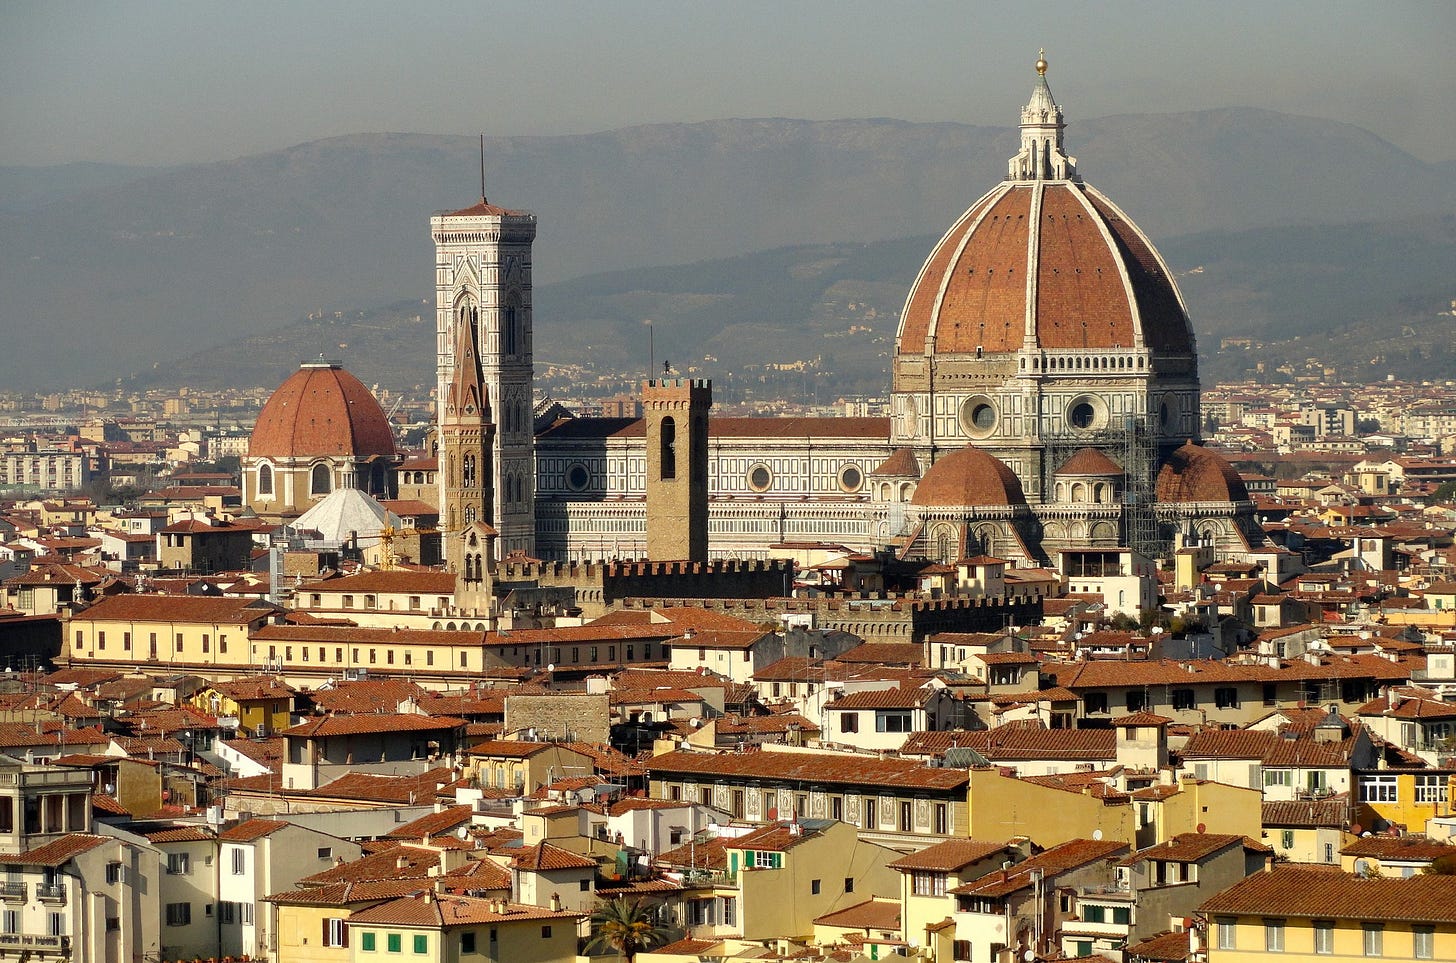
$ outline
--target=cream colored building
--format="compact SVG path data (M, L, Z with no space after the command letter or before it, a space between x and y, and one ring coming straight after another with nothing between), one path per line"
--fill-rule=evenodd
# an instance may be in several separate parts
M1206 923L1206 957L1209 963L1248 963L1277 960L1283 963L1317 963L1330 959L1456 960L1456 877L1444 875L1418 875L1407 878L1361 878L1357 875L1289 867L1257 873L1204 901L1198 910Z

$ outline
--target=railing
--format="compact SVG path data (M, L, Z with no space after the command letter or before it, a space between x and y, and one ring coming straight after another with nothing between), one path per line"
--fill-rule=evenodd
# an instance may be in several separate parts
M21 881L7 881L0 885L0 897L7 901L25 901L27 897L27 888L25 883Z
M66 891L64 885L59 884L47 885L38 883L36 886L36 895L38 900L52 902L66 902Z

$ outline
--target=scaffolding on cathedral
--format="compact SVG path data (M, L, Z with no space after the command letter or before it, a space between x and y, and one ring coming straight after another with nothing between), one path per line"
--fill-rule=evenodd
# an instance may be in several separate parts
M1123 469L1123 488L1121 522L1121 540L1123 545L1151 559L1157 558L1161 550L1155 511L1156 473L1158 466L1158 443L1154 417L1149 415L1124 415L1122 424L1089 430L1068 428L1043 434L1044 450L1042 492L1052 491L1054 473L1078 451L1085 448L1097 448L1115 460Z

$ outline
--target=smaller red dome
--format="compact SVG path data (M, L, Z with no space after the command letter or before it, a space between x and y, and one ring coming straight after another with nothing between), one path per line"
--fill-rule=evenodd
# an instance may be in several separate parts
M906 446L898 449L869 474L876 476L918 478L920 474L919 465L912 450Z
M1156 499L1164 503L1215 502L1249 501L1247 488L1238 473L1222 456L1211 450L1189 441L1174 452L1160 470L1156 483Z
M1124 469L1099 449L1088 447L1079 450L1056 471L1056 475L1081 476L1121 476Z
M250 439L249 456L275 458L330 456L395 456L394 436L385 414L368 388L337 362L321 361L305 363L272 394L260 413Z
M1010 467L995 457L971 445L943 457L927 471L912 496L911 504L924 507L999 507L1025 504L1025 497L1020 481Z

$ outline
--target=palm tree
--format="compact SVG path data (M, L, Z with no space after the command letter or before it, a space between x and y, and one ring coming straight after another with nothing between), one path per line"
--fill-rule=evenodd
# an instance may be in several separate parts
M592 934L586 950L614 949L626 963L632 963L638 952L666 942L668 935L667 930L658 924L652 908L643 904L642 900L619 897L599 903L591 918Z

